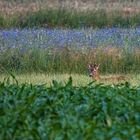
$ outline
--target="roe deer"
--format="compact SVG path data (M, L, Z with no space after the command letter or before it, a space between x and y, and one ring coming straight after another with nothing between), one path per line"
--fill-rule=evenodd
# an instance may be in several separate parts
M126 78L126 77L122 75L118 76L113 76L109 77L101 78L99 72L99 66L101 65L93 64L95 65L89 64L88 67L89 72L89 76L93 78L95 80L96 80L110 81L111 80L120 81L124 80L125 82Z

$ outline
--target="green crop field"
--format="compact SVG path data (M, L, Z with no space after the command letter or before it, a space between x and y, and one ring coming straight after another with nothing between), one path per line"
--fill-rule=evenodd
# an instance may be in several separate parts
M90 83L85 86L78 87L73 85L72 78L69 78L68 82L63 85L56 81L52 81L51 86L47 88L45 85L19 84L17 80L13 77L13 82L10 81L10 79L5 79L5 81L0 83L0 136L2 140L7 140L11 139L16 140L20 139L25 140L29 139L32 140L41 140L45 139L52 140L61 140L65 139L70 140L89 140L93 139L100 140L108 139L113 140L130 139L135 140L139 140L140 136L140 87L133 87L127 83L115 85L108 85L98 84L94 82Z

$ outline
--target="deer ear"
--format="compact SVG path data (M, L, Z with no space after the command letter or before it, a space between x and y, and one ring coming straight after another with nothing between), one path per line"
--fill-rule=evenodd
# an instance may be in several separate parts
M91 68L94 66L92 64L88 64L88 67Z
M99 69L100 65L99 63L96 68Z
M91 69L91 64L88 64L88 69Z

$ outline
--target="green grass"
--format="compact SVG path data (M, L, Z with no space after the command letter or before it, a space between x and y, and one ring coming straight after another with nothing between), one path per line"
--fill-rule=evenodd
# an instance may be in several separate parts
M23 27L46 26L47 24L47 27L58 27L73 28L92 27L98 27L100 28L108 26L130 27L138 26L140 23L140 16L138 15L136 15L132 17L126 18L128 17L123 17L120 13L108 16L106 12L105 11L91 12L79 12L73 11L75 12L63 11L53 11L49 10L51 11L39 11L28 16L22 22L19 22L19 27Z
M58 27L69 28L75 28L92 27L96 28L109 27L115 26L122 27L135 27L140 25L140 18L139 14L135 14L130 16L124 16L124 14L122 12L116 11L109 13L108 14L105 10L91 11L78 11L72 10L74 11L68 10L60 10L54 9L56 10L48 9L40 9L40 10L33 12L29 12L22 15L15 14L9 17L7 17L2 14L1 13L0 20L1 18L0 27L3 28L14 28L12 27L20 28L24 28L43 27L54 28Z
M88 63L96 63L100 64L100 72L103 74L114 74L131 73L133 74L140 73L140 67L138 67L140 64L140 50L137 48L129 50L116 48L105 48L81 49L77 50L73 48L72 50L70 47L64 47L64 48L60 50L55 48L43 50L41 49L31 49L24 53L22 51L16 50L8 50L0 53L0 72L3 73L7 73L7 71L11 71L17 73L21 73L44 72L49 74L62 73L69 73L85 74L87 73L87 69Z
M50 28L59 27L68 28L95 27L99 28L104 27L116 26L123 27L135 27L140 25L140 9L139 11L140 3L136 0L132 1L125 0L127 1L121 0L123 1L97 0L99 1L95 0L94 1L90 0L83 1L78 0L77 3L78 3L78 7L75 5L77 4L72 1L66 0L61 0L61 2L60 2L56 0L3 0L0 4L0 28L10 28L14 27L18 28L31 27L46 27ZM132 12L126 11L125 13L125 9L131 9L132 7Z
M47 88L43 85L35 84L37 85L29 84L19 84L17 80L15 84L10 82L6 79L5 82L0 82L0 136L2 140L7 140L12 139L16 140L20 139L25 140L29 139L32 140L41 140L45 139L54 140L64 140L62 139L74 140L81 139L79 140L98 139L100 140L105 139L133 139L138 140L140 137L140 129L139 125L140 117L140 112L139 108L140 102L140 87L131 87L128 83L116 85L104 85L95 83L91 83L84 86L74 86L72 78L71 78L63 85L57 81L53 81L51 86Z
M71 76L73 80L73 85L76 86L85 86L89 83L93 81L94 80L90 77L89 77L88 73L84 75L80 74L55 74L39 73L29 73L27 74L21 74L15 75L17 80L19 81L19 84L27 83L30 84L46 84L47 88L48 87L52 85L52 81L55 80L59 82L64 85L67 83L69 77ZM126 77L126 81L130 82L131 85L136 86L140 86L140 76L138 73L137 75L133 74L128 74L124 75ZM103 83L108 85L110 84L114 84L125 83L125 81L118 81L114 79L111 80L100 80L95 83ZM9 75L7 74L1 74L0 76L0 80L1 82L5 80L4 79L9 77ZM109 78L110 77L119 76L117 75L111 75L107 74L109 75L101 75L101 78L103 79L107 77ZM14 81L12 80L10 78L10 81Z

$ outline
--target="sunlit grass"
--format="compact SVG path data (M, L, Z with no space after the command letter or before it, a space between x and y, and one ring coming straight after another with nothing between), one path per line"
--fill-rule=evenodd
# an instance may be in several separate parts
M16 75L16 79L20 82L18 83L25 83L40 84L44 84L44 83L48 86L50 86L52 84L52 80L55 80L62 83L63 84L65 84L69 78L71 76L73 80L73 84L76 85L85 85L92 81L89 77L85 75L73 74L51 74L53 75L47 74L41 74L37 73L39 74L31 73L33 74L24 74ZM1 81L5 80L3 79L9 76L7 75L1 75L0 77L0 81Z
M52 81L55 80L63 84L65 84L68 80L70 76L72 77L73 81L73 85L76 86L84 86L93 81L94 80L87 75L73 74L49 74L41 73L43 74L37 73L33 73L31 74L20 74L15 76L19 83L20 84L24 83L39 84L47 84L45 85L50 86L52 85ZM126 77L126 81L128 81L131 85L135 86L139 86L140 84L140 74L128 74L123 76L125 76ZM115 84L124 83L125 81L119 81L112 79L114 80L108 80L104 81L104 80L97 81L97 83L111 84ZM5 79L9 77L9 75L5 75L4 74L0 75L0 79L1 83ZM107 74L109 75L101 75L101 79L112 77L118 76L116 75L111 75Z

